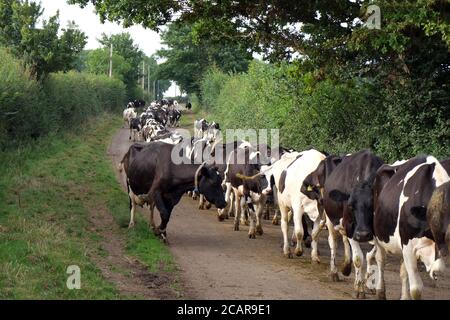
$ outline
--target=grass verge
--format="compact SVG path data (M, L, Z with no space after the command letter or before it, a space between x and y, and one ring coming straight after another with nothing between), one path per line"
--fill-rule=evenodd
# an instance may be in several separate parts
M92 204L100 206L104 205L120 226L126 225L129 218L128 201L127 197L116 180L114 172L106 153L112 135L121 125L121 119L104 113L73 132L60 135L53 135L29 145L19 147L14 151L0 155L0 249L0 299L113 299L130 298L120 294L113 283L106 282L97 266L90 260L91 255L105 256L100 244L102 239L92 226L88 219ZM126 253L136 257L153 272L161 270L175 272L173 259L168 249L147 230L143 222L137 224L136 229L130 232L121 229L127 241ZM67 277L66 270L69 265L78 265L81 270L81 290L68 290L66 286Z

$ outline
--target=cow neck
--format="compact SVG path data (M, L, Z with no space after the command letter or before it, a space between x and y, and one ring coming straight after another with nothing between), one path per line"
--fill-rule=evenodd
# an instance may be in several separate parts
M200 165L198 164L183 164L182 167L181 173L178 177L179 181L180 180L179 184L184 187L183 188L185 192L190 191L194 189L195 187L195 176Z

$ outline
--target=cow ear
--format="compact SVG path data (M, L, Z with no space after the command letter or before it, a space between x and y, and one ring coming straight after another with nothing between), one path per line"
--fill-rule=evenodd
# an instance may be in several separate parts
M348 194L341 192L338 190L333 190L329 193L329 197L333 200L337 202L341 202L346 201L348 200L350 196Z

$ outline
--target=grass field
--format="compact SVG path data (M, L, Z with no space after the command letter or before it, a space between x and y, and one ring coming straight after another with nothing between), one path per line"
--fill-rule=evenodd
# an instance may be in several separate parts
M126 240L126 254L136 258L153 272L157 272L162 265L165 272L176 272L172 256L166 247L149 232L145 223L137 223L136 228L130 232L126 228L129 219L128 198L116 180L114 170L106 153L112 134L122 125L121 118L103 114L75 132L56 135L38 141L33 145L18 147L16 151L1 153L0 158L0 240L0 298L5 299L125 299L130 297L121 295L114 284L107 281L93 261L93 257L107 254L100 245L102 238L92 226L89 220L89 213L100 208L110 212ZM66 286L67 277L66 270L69 265L78 265L81 270L81 290L68 290Z

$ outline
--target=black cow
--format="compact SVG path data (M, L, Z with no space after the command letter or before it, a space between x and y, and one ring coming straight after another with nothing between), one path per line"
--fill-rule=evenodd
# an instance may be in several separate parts
M195 188L200 193L204 195L208 201L214 204L219 208L224 208L226 205L221 184L221 180L216 168L211 166L205 165L185 164L190 162L183 161L182 164L175 164L172 160L172 153L174 146L169 144L158 142L154 142L147 144L136 144L132 145L122 161L122 164L127 176L127 182L130 198L131 216L130 227L134 226L134 213L136 205L140 205L149 204L151 208L156 206L161 215L161 225L156 228L151 217L152 228L154 226L155 234L160 235L163 239L167 239L166 229L174 206L177 205L184 193Z
M379 157L375 155L369 150L363 150L345 157L342 161L332 172L325 182L324 189L323 205L327 216L334 226L338 226L343 234L348 237L352 250L353 262L355 269L355 280L356 298L365 298L365 284L362 273L362 267L364 263L364 257L359 242L365 242L373 239L372 224L373 222L367 214L369 212L373 212L373 197L372 190L376 172L384 163Z

